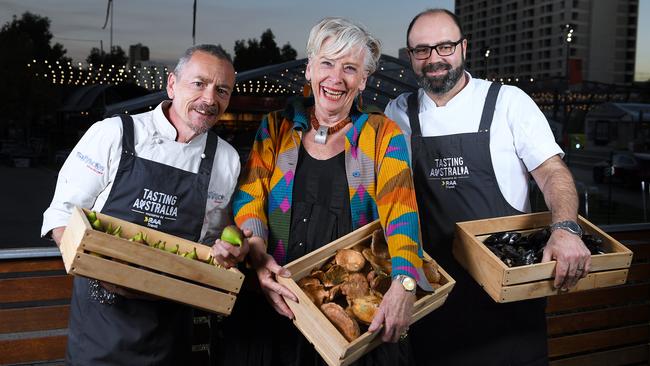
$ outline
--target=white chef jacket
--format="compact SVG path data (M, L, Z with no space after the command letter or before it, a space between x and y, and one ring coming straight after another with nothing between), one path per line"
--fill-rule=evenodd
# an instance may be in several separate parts
M518 87L503 84L498 96L490 132L490 154L499 188L507 202L516 209L525 212L530 212L528 174L549 158L555 155L563 156L563 152L556 142L546 118L531 98ZM423 137L440 136L473 132L477 133L486 96L491 83L481 79L474 79L466 72L469 81L465 87L444 106L440 107L420 88L418 91L420 124ZM397 122L406 137L410 141L411 132L407 109L407 100L409 93L404 93L390 101L385 110L387 117ZM410 142L408 146L410 156Z
M122 123L120 117L112 117L93 124L76 145L66 160L59 173L55 193L49 208L45 211L41 233L42 237L57 227L66 226L73 206L88 208L100 212L107 200L116 176L122 153ZM207 139L207 132L186 143L176 142L177 132L164 114L163 109L169 108L170 101L164 101L152 111L132 116L134 122L135 152L138 157L154 161L193 173L198 172ZM240 171L240 162L238 154L234 148L224 140L219 138L212 168L202 229L199 242L212 244L224 227L232 223L231 197L234 191Z

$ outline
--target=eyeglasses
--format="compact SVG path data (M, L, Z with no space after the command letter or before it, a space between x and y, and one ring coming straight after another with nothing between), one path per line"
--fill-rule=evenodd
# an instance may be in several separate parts
M435 49L437 54L440 56L449 56L455 53L457 45L461 43L465 39L464 37L455 42L444 42L431 46L417 46L412 48L408 48L408 51L418 60L424 60L428 59L431 55L432 50Z

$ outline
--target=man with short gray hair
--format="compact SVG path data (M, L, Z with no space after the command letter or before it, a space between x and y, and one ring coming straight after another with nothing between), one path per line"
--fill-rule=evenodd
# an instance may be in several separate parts
M150 112L108 118L91 126L72 151L60 171L52 203L44 214L42 235L49 235L59 244L73 206L83 207L193 241L213 245L212 254L222 266L231 267L243 259L248 250L247 240L240 249L217 239L224 227L231 223L231 198L240 170L239 157L234 148L210 131L223 114L229 103L235 82L235 73L231 60L218 46L200 45L188 49L168 78L167 92L170 100L164 101ZM186 365L191 349L192 312L190 308L132 291L115 285L75 276L71 303L66 365ZM163 204L164 210L156 209Z

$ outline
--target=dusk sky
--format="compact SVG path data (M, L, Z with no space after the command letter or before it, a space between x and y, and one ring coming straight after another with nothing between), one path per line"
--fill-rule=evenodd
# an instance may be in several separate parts
M245 0L230 1L198 0L196 42L221 44L231 55L235 40L257 38L268 28L272 29L279 47L288 42L298 51L298 57L304 57L304 49L309 30L320 19L327 16L343 16L362 23L383 42L383 53L396 56L399 48L404 46L406 28L411 18L420 11L432 7L442 7L453 10L454 0L408 0L404 1L334 0L319 2L288 0L261 1ZM113 45L119 45L128 52L128 45L140 43L149 47L151 60L171 64L192 42L192 0L163 1L149 0L114 0ZM67 55L76 61L83 61L92 47L98 47L103 39L104 50L108 50L109 40L109 26L103 31L107 0L1 0L0 5L0 24L8 23L13 15L20 15L26 11L49 17L55 41L63 44L68 51ZM639 21L637 39L636 80L650 80L650 0L639 1Z

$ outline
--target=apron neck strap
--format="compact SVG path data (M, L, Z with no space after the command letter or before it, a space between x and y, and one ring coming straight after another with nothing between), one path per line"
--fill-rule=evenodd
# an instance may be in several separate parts
M485 101L478 132L488 132L491 126L495 109L497 99L501 84L499 83L492 82L489 88Z
M419 115L419 108L418 93L417 91L410 94L407 99L407 112L408 114L412 137L418 137L422 135L420 126Z
M212 170L213 161L216 153L216 149L218 144L218 137L212 130L207 132L206 142L199 169L199 174L208 176L211 174Z
M123 114L119 115L122 121L123 130L122 137L122 148L123 154L127 154L135 156L134 139L135 138L134 133L134 123L132 118L130 115Z

